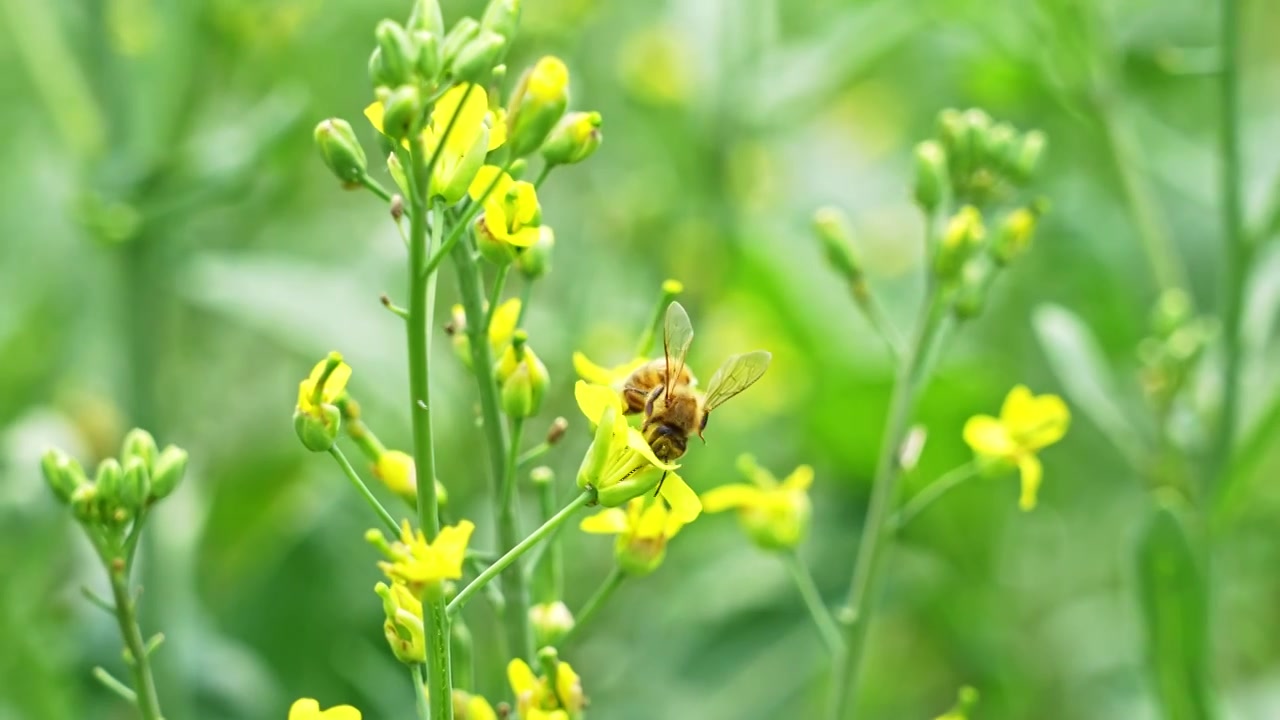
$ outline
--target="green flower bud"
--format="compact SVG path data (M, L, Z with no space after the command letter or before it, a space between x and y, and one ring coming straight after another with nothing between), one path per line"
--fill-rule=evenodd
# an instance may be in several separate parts
M537 150L541 146L563 115L568 104L569 72L563 61L553 56L545 56L524 73L513 94L507 117L508 129L507 143L512 157L523 157Z
M101 506L97 487L92 484L84 484L79 486L73 491L70 502L73 514L80 523L84 524L97 523L102 517Z
M555 646L574 627L575 623L574 617L566 605L560 601L536 604L529 609L529 617L535 636L535 642L538 647Z
M549 382L549 375L544 365L532 350L525 346L526 337L523 330L517 330L512 343L505 350L495 369L501 388L502 407L507 415L514 418L525 418L538 413Z
M507 174L515 181L522 180L528 171L528 160L521 158L511 162L507 170Z
M390 86L392 82L382 58L382 50L376 46L370 55L367 68L370 81L375 88L380 88Z
M416 82L415 71L418 59L418 51L413 39L405 28L393 20L384 19L376 26L375 35L381 58L381 79L385 81L381 83L390 86L412 84Z
M955 279L965 262L984 241L986 233L980 211L972 205L965 205L950 219L942 236L935 263L935 273L942 281Z
M402 197L409 194L408 179L404 168L397 155L393 153L387 156L387 166L388 172L397 186L403 194Z
M109 507L114 507L120 505L120 498L123 470L118 460L114 458L108 458L101 461L97 468L94 481L100 500Z
M344 120L337 118L330 118L319 123L314 130L314 139L324 162L343 183L352 186L356 185L367 172L366 156L350 125Z
M1020 182L1027 182L1033 176L1047 145L1047 138L1045 134L1037 130L1033 130L1024 135L1020 144L1013 164L1011 169L1016 179Z
M450 71L454 65L457 57L462 48L473 40L480 33L480 23L473 18L466 16L457 22L445 36L442 50L446 71Z
M482 29L474 37L461 47L453 58L450 67L453 78L459 82L482 83L489 77L507 45L507 40L501 35Z
M1010 124L1001 122L993 125L987 134L987 145L988 163L999 171L1008 173L1014 162L1014 154L1017 148L1018 138L1017 131Z
M980 109L972 108L963 112L964 140L970 160L973 169L989 164L989 134L992 124L991 115Z
M663 477L663 470L653 467L648 467L632 474L622 472L623 478L612 474L598 479L597 503L604 507L621 507L632 499L654 493Z
M480 27L509 39L515 38L521 10L520 0L490 0L480 20Z
M539 240L532 246L521 250L516 257L516 267L527 280L536 280L546 275L551 269L553 252L555 243L554 232L550 226L542 225L539 229Z
M418 52L416 68L421 80L430 86L434 85L443 69L443 59L440 38L438 34L423 30L418 30L413 32L412 36L418 47Z
M946 156L953 164L953 177L957 174L954 165L966 158L966 146L967 124L963 115L959 110L948 108L940 112L938 116L938 136L943 146Z
M150 494L150 471L146 463L140 457L130 457L125 460L123 476L120 487L120 505L131 514L135 514L145 508Z
M416 31L425 31L441 37L445 32L442 11L438 0L416 0L409 29Z
M999 230L992 247L992 255L1001 266L1007 265L1025 252L1030 246L1038 220L1038 215L1034 208L1020 208L1015 210L1006 217Z
M392 139L398 141L410 136L415 129L422 116L422 99L418 87L413 85L403 85L393 90L384 103L383 133Z
M927 213L933 213L950 193L950 182L948 174L947 157L943 145L933 139L917 144L914 151L915 176L914 183L914 197L918 205Z
M821 243L827 261L843 278L852 283L856 283L862 278L863 270L861 263L853 247L852 234L847 216L838 208L827 206L818 209L813 216L812 224L813 231Z
M122 444L122 451L120 457L121 462L127 466L129 460L136 457L142 460L145 467L149 470L153 467L159 452L156 442L150 433L140 428L134 428L126 434Z
M464 307L456 303L451 309L451 318L444 328L451 341L455 354L467 370L471 370L472 359L470 349L470 341L467 330L467 322Z
M556 124L541 147L542 158L550 165L575 164L588 158L598 149L602 142L602 118L599 112L575 112L567 114Z
M56 497L64 503L69 503L76 490L80 487L87 485L88 481L81 466L75 459L68 456L60 450L55 448L49 448L43 455L41 461L41 467L45 478Z
M608 459L612 437L612 429L617 417L615 409L609 406L604 412L596 429L594 439L585 454L577 475L577 485L584 489L590 486L597 486L604 471Z
M398 583L391 587L380 581L375 587L375 591L382 600L385 614L384 634L390 648L397 659L406 664L422 663L426 661L426 646L421 601L413 595L406 586Z
M984 308L992 286L995 274L994 270L988 263L975 260L967 261L962 269L959 287L954 300L954 311L957 318L962 319L971 319L979 315Z
M341 414L337 407L326 404L317 407L312 413L296 409L293 419L296 433L304 446L314 452L327 452L333 447L341 427Z
M188 455L186 451L174 445L168 445L160 453L152 469L150 495L154 502L160 500L171 494L181 481L184 475L188 459Z
M1193 308L1190 296L1183 290L1174 288L1163 292L1159 297L1152 314L1152 325L1155 336L1165 340L1192 318Z

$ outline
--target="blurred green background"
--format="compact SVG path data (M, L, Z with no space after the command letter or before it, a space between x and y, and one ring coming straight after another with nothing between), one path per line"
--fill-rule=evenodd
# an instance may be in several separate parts
M116 627L77 590L105 582L79 531L39 478L38 453L56 443L90 463L115 452L122 431L135 424L191 451L189 480L155 517L143 558L143 630L168 636L155 661L169 718L282 718L296 696L357 705L372 719L412 715L408 677L383 644L374 551L360 538L373 521L333 464L300 448L290 423L297 383L326 350L341 349L356 371L351 386L371 425L394 448L408 444L401 323L379 306L378 293L403 294L403 248L382 202L338 187L311 147L310 127L326 116L348 117L370 150L374 136L359 114L371 98L365 68L376 20L406 15L408 3L307 0L106 0L0 3L0 487L0 718L125 718L130 711L91 680L93 664L120 669ZM920 292L920 220L909 199L910 151L945 106L981 106L998 118L1049 133L1050 151L1035 189L1053 202L1033 250L1001 282L985 314L958 333L919 409L930 439L908 492L970 458L959 432L968 415L994 411L1013 384L1062 393L1054 367L1075 368L1096 349L1126 418L1144 418L1135 351L1158 291L1139 229L1171 237L1196 304L1210 313L1220 306L1221 227L1218 198L1216 5L1188 0L864 2L529 0L510 66L519 69L546 52L563 56L572 70L574 106L604 113L606 143L586 164L553 174L542 194L544 217L557 231L556 269L535 291L529 331L553 377L552 398L535 427L563 413L575 426L549 457L567 491L587 439L571 397L575 348L604 363L625 361L663 279L680 278L697 333L690 362L704 376L727 354L764 346L776 359L764 381L720 414L681 472L699 492L738 479L733 459L748 448L779 475L804 462L816 466L814 529L802 552L831 604L846 591L894 369L807 231L813 208L832 203L851 213L872 283L896 323L907 325ZM971 483L911 525L889 559L890 577L865 668L865 717L930 718L948 708L962 683L981 690L980 719L1161 718L1147 679L1132 549L1148 506L1145 480L1081 411L1065 441L1043 453L1047 474L1038 510L1020 514L1014 478ZM626 583L584 638L563 654L582 674L594 718L804 718L821 698L827 657L783 566L747 543L730 517L707 516L683 531L656 575ZM1263 247L1248 288L1243 443L1254 443L1232 508L1215 530L1212 561L1213 672L1223 718L1280 718L1280 498L1274 400L1280 257ZM1249 227L1263 217L1280 155L1275 139L1280 105L1280 4L1244 3L1242 122ZM478 522L476 547L493 547L482 439L471 419L475 391L437 328L440 470L456 511ZM577 608L610 567L611 541L568 531L569 607ZM1037 306L1069 307L1094 333L1096 348L1072 336L1048 351L1036 338ZM480 650L494 634L483 606L471 612ZM448 2L446 20L478 11L478 2ZM455 294L445 272L438 329ZM480 689L495 694L502 678L485 674Z

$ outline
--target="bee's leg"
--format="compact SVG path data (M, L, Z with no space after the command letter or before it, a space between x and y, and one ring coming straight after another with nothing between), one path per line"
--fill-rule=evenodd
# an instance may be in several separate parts
M631 414L638 413L644 410L646 406L646 390L630 385L623 387L622 394L625 408L624 409L624 414Z
M698 437L705 445L705 438L703 435L709 419L709 412L704 412L701 419L697 433Z
M668 473L665 470L655 490L654 497L658 497L662 486Z
M653 405L657 398L660 397L665 387L660 384L650 393L645 406L646 415L653 415Z

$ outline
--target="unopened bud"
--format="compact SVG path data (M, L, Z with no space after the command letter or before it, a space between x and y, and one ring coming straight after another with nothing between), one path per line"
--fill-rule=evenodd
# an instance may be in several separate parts
M1011 169L1017 179L1021 182L1025 182L1031 179L1037 168L1047 145L1047 137L1043 132L1036 130L1031 130L1024 135L1018 149L1016 157Z
M527 280L536 280L546 275L551 270L552 258L555 242L554 232L550 226L542 224L539 228L539 237L535 244L527 248L520 250L516 257L516 267Z
M994 269L987 263L976 259L966 262L961 273L960 283L954 301L954 312L958 319L971 319L979 315L985 306L995 275Z
M556 417L549 428L545 439L548 445L556 445L565 435L569 426L569 422L563 417Z
M482 83L487 79L507 46L507 41L503 36L488 30L480 29L476 35L463 45L452 59L450 70L454 79L459 82L469 82Z
M157 445L152 435L144 429L134 428L127 433L122 443L121 462L127 464L130 458L138 458L143 461L145 467L149 469L153 467L159 452Z
M87 485L88 481L80 464L75 460L56 448L50 448L42 455L41 466L45 478L54 494L64 503L69 503L76 490L82 486Z
M319 123L312 134L324 162L339 180L348 185L355 185L367 172L367 162L365 154L349 123L339 118L330 118Z
M554 470L547 466L539 466L530 471L530 481L535 485L549 485L553 483L555 478Z
M394 89L384 102L383 133L394 140L402 140L410 135L420 120L422 113L422 101L420 91L416 85L403 85Z
M953 163L963 159L965 147L967 125L962 112L953 108L948 108L940 112L938 116L938 136L944 148L947 157L951 159Z
M442 50L446 71L451 71L458 54L464 46L477 36L480 31L480 23L473 18L465 17L457 21L445 36Z
M416 70L421 80L430 87L434 85L443 68L443 59L440 35L426 30L418 30L413 32L412 36L417 46Z
M602 142L602 118L599 112L573 112L565 115L554 127L541 147L541 155L546 162L551 165L572 164L580 162L591 156L598 149Z
M600 478L604 472L609 456L611 448L613 426L617 418L617 413L614 407L606 407L595 430L593 443L588 447L579 469L576 480L577 484L580 488L595 487L599 489Z
M983 242L986 234L980 211L972 205L965 205L949 221L941 239L936 258L935 272L940 279L950 280L955 278L966 261Z
M1192 316L1193 307L1190 296L1184 291L1180 289L1171 289L1163 292L1159 297L1152 314L1152 327L1155 335L1160 338L1166 339L1187 322Z
M555 646L575 625L574 617L566 605L560 601L533 605L529 610L529 619L534 631L537 647Z
M339 409L333 405L322 404L310 411L296 410L293 417L295 431L305 448L314 452L327 452L333 447L341 426L341 418Z
M86 524L97 522L102 516L97 486L93 484L85 484L76 487L70 499L70 504L73 514L79 522Z
M929 140L917 144L914 151L915 176L914 181L914 199L926 213L932 213L937 209L949 193L950 182L948 172L946 152L940 142Z
M104 503L113 507L119 505L123 471L121 464L114 458L108 458L101 461L97 468L94 481L100 500Z
M424 663L426 659L426 649L422 603L405 585L398 583L390 586L380 582L375 586L375 591L382 600L385 618L384 627L384 634L390 648L397 659L406 664Z
M185 473L188 457L187 451L173 445L168 445L161 451L152 470L150 495L155 500L160 500L172 493L180 483Z
M369 58L367 67L369 79L375 88L382 88L390 86L392 83L386 69L381 48L375 47L371 53Z
M416 0L414 7L410 29L416 31L426 31L439 36L444 34L444 22L439 0Z
M515 340L504 352L498 366L498 377L501 384L502 406L505 413L512 418L524 418L536 414L540 408L549 382L549 375L545 366L530 348L521 348L518 339L524 331L517 331Z
M507 118L508 126L508 146L512 157L522 157L535 151L541 146L564 113L568 103L569 81L569 71L563 61L553 56L545 56L525 72L515 90Z
M987 134L987 145L988 163L999 171L1007 173L1014 163L1018 140L1018 133L1010 124L1001 122L993 125Z
M520 0L490 0L480 20L481 27L509 39L514 39L520 18Z
M992 124L992 120L989 114L979 108L970 108L963 113L965 143L967 146L971 164L974 170L989 163L989 134Z
M416 81L415 72L418 59L417 48L411 36L405 28L393 20L384 19L376 26L375 35L381 59L380 84L391 86L411 84Z
M992 248L992 255L1000 265L1007 265L1025 252L1030 246L1036 227L1038 219L1038 213L1032 208L1019 208L1008 215L1001 226Z
M146 464L141 458L131 457L125 461L119 499L120 505L130 513L135 514L145 508L150 496L150 472Z
M825 255L830 265L849 282L857 282L863 275L862 265L853 247L852 232L846 215L840 210L834 207L829 206L818 209L814 214L812 223L813 231L820 241Z

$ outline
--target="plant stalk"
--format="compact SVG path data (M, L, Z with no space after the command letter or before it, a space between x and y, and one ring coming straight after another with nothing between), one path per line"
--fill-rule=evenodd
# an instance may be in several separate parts
M145 642L136 618L136 604L129 590L128 569L114 569L108 565L116 616L120 631L132 660L129 664L133 677L137 708L143 720L162 720L158 696ZM123 560L113 560L119 563L123 565Z
M621 568L615 566L610 573L589 599L585 602L582 608L577 614L573 628L561 639L561 645L567 646L580 630L598 611L608 600L627 576Z
M823 601L819 590L812 576L795 551L791 550L779 553L780 558L790 573L824 643L833 657L837 656L843 651L844 643L839 626Z

